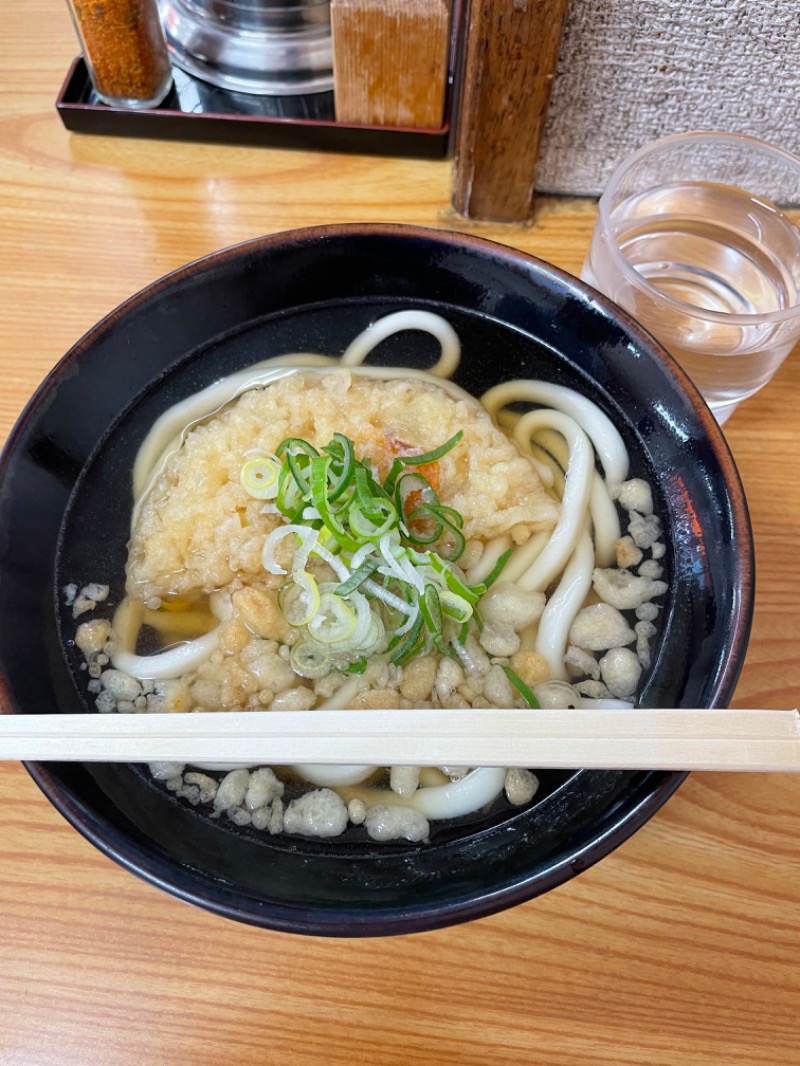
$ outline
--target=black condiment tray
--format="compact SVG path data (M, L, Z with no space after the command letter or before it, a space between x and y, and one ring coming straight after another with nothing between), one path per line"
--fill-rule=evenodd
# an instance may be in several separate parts
M329 151L441 159L450 152L450 119L439 129L412 129L346 124L335 121L333 92L277 97L260 96L225 90L198 79L178 68L173 68L174 84L167 99L157 109L137 110L102 104L94 91L83 57L74 59L55 104L65 128L78 133Z

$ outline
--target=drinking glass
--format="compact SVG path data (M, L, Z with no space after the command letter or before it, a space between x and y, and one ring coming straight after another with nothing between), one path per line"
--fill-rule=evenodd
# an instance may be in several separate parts
M634 153L617 168L600 200L598 219L581 277L632 314L675 357L698 388L721 425L741 402L769 382L800 337L800 158L746 135L698 131L665 137Z

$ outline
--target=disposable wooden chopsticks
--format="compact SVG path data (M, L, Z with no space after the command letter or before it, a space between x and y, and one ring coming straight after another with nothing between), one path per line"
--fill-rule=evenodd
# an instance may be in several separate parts
M277 765L299 763L395 765L514 766L545 768L655 769L800 772L800 717L797 710L670 709L656 710L425 710L382 711L256 712L106 715L0 715L0 759L32 761L233 763Z

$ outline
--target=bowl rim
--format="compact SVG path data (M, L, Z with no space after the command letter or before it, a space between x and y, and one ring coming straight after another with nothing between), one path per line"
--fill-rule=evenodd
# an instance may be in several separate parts
M223 268L231 261L294 244L362 237L431 242L498 260L505 266L547 277L621 326L637 345L656 356L685 393L720 469L742 539L737 573L730 575L740 589L735 621L728 638L730 652L716 679L713 706L727 706L740 675L752 621L754 590L754 551L746 499L734 460L720 427L687 376L656 340L630 315L592 287L558 267L521 250L476 235L398 223L345 223L292 229L240 242L201 256L146 285L99 320L62 357L38 387L17 420L0 455L0 480L28 422L34 418L52 387L89 347L140 304L158 299L173 287ZM282 931L335 936L389 935L437 928L481 917L520 903L561 884L609 854L656 813L688 775L680 771L646 773L638 784L636 798L599 839L558 850L546 871L497 893L488 893L453 910L451 903L407 908L392 918L383 913L333 918L327 911L285 909L286 913L271 912L266 921L258 909L244 906L221 888L214 899L208 886L176 886L160 863L86 810L65 788L49 765L32 763L25 766L34 781L60 813L99 850L131 872L179 898L226 917ZM12 703L1 659L0 690L7 708Z
M625 812L604 833L578 845L560 849L544 871L459 903L415 903L387 912L350 908L344 916L325 908L256 902L249 898L246 905L236 893L201 877L184 877L181 884L175 881L173 866L135 844L70 795L45 763L24 763L31 778L68 823L103 854L124 869L175 898L207 912L251 926L300 935L347 939L396 936L435 931L473 921L525 903L570 881L615 851L658 812L690 775L682 771L648 771L636 786L637 799L626 804Z

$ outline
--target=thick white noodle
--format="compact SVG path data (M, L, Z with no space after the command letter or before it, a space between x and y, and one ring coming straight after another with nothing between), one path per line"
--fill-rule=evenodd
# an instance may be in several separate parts
M592 520L596 565L605 568L616 564L616 543L622 535L618 510L609 493L608 486L595 470L593 478L589 507Z
M567 566L555 591L548 601L540 619L534 648L547 662L553 678L566 680L567 674L564 663L570 626L583 604L591 586L591 579L595 564L594 548L589 532L585 528L578 540L574 553Z
M481 398L482 403L495 418L502 407L515 402L525 401L555 408L570 416L581 425L591 440L601 461L610 491L615 495L622 482L626 480L629 468L629 457L623 440L613 423L592 401L569 388L551 383L528 380L516 380L501 384L487 391Z
M421 787L411 795L401 797L392 791L374 786L367 786L368 791L362 794L368 805L386 804L395 807L414 808L430 820L437 820L457 817L471 813L492 802L504 788L506 768L489 767L473 769L460 780L440 785ZM335 775L338 767L319 767L321 773L309 781L321 787L337 787L359 784L356 780L337 780ZM365 768L368 772L366 776L373 772L374 768ZM330 777L325 771L331 771Z
M515 547L514 553L504 567L502 573L502 581L513 581L536 561L547 545L552 533L551 529L535 532L521 546ZM477 584L487 576L492 567L483 567L483 556L477 565L468 572L468 584ZM506 546L503 550L512 545L511 537L507 537ZM498 557L503 552L496 552Z
M200 637L157 654L141 656L119 648L111 655L111 666L139 680L167 680L177 678L196 669L209 659L218 646L219 640L219 626Z
M450 378L458 367L460 359L460 341L454 329L443 317L430 312L419 310L407 310L386 315L371 325L354 339L341 357L340 364L344 366L360 365L378 344L395 333L407 330L417 330L431 334L439 341L441 348L440 360L427 372L438 377Z
M581 696L569 682L562 680L551 679L534 687L534 694L542 708L551 709L583 708L588 709L631 709L633 704L628 701L611 698L593 698Z
M130 613L126 608L127 601L123 601L114 618L114 627L121 642L111 656L111 665L138 680L170 680L196 669L211 657L219 643L219 626L202 636L178 645L158 654L142 656L128 650L135 642L138 625L134 629L130 620ZM231 616L232 609L229 600L214 592L209 599L209 608L221 623Z
M528 456L529 460L536 471L542 483L547 488L551 490L555 482L553 469L548 465L532 454Z
M512 546L511 535L503 534L495 537L487 543L477 563L465 572L467 583L471 585L479 584L489 575L502 554Z
M506 769L496 767L484 767L473 770L460 780L446 784L421 788L406 799L406 805L413 807L427 818L434 820L457 817L471 813L494 800L504 788Z
M294 764L291 769L306 781L319 787L336 787L356 785L364 781L375 772L376 767L367 765Z
M544 548L532 562L526 544L515 552L506 567L505 579L515 581L525 591L542 592L549 586L566 565L585 526L594 472L594 453L588 437L574 420L561 412L549 409L536 409L522 416L515 427L514 434L516 441L523 450L528 451L531 437L542 428L554 429L563 436L570 448L560 517Z

